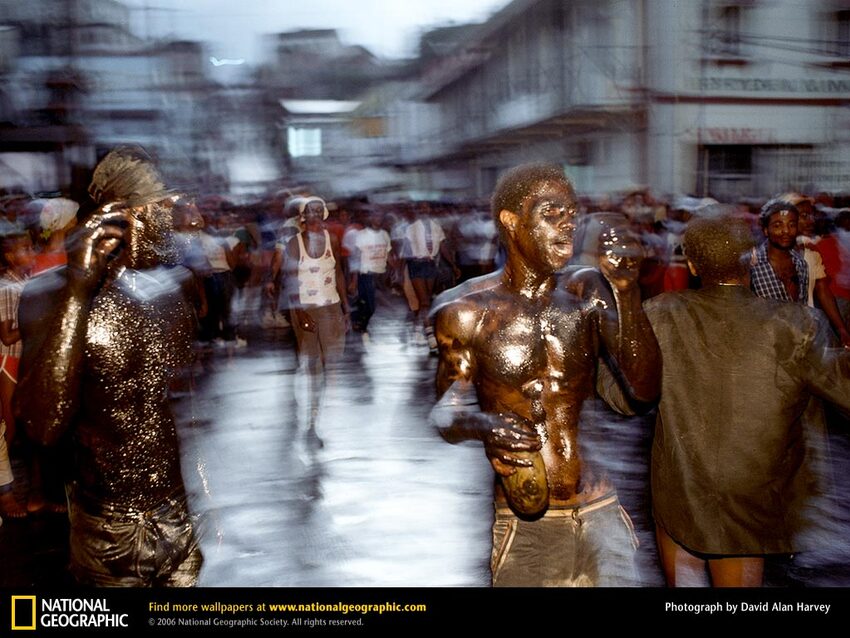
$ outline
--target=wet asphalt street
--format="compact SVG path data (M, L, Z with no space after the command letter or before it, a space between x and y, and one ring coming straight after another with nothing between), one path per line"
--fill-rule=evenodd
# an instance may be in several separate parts
M297 373L294 347L282 332L230 358L214 356L211 370L201 378L193 410L199 418L194 426L184 430L184 475L192 490L195 507L206 521L203 544L205 559L201 585L278 586L486 585L489 574L487 565L490 469L480 448L447 445L426 422L433 399L433 379L437 361L421 346L407 346L403 310L396 304L381 307L373 321L370 344L364 346L358 334L350 335L346 358L325 393L314 436L305 425L307 386ZM208 494L199 489L197 465L206 468Z
M350 335L345 361L326 392L314 435L304 425L306 386L296 371L296 357L288 330L247 328L248 347L230 351L220 347L203 357L195 370L196 390L174 401L183 443L184 474L193 509L200 518L205 559L199 585L269 587L488 586L493 474L479 445L447 445L426 421L433 402L436 361L423 346L410 343L406 311L398 297L382 297L370 327L371 341L365 345L358 334ZM649 511L647 463L653 417L619 418L597 402L586 406L583 430L585 452L604 464L634 522L641 545L638 556L643 585L663 585L657 563ZM6 522L0 530L2 587L67 585L67 522L58 514L40 514L22 522ZM844 497L824 515L831 528L824 533L824 550L793 560L782 558L768 564L767 584L779 586L850 586L850 506ZM832 451L838 485L847 485L848 438L846 429L832 436Z

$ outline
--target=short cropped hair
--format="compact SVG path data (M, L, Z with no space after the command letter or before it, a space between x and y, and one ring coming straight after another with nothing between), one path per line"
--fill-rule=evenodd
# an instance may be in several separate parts
M776 198L767 202L762 208L759 215L759 220L763 228L767 228L771 216L778 212L784 211L793 212L799 220L799 211L797 207L788 201L781 198Z
M503 173L497 183L491 199L491 212L497 228L504 239L504 230L498 215L503 210L507 210L518 214L525 199L534 193L536 188L543 182L554 182L562 184L573 191L573 186L561 167L555 164L543 163L530 163L517 166Z
M695 217L687 225L683 239L683 247L686 256L704 282L716 283L745 276L749 273L751 251L755 244L750 227L744 219L724 214Z

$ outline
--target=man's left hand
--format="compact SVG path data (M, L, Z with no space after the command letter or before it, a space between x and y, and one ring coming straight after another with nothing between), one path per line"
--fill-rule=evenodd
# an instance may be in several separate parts
M612 243L601 246L602 251L599 257L599 268L614 289L624 291L636 286L638 280L640 267L643 257L643 249L638 240L630 236L621 237L619 243Z

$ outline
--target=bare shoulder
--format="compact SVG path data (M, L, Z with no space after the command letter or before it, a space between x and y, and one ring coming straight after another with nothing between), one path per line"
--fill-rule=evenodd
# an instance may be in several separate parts
M293 258L297 258L299 250L298 247L298 238L299 232L286 239L285 242L284 254L289 257ZM334 236L331 232L330 236L333 238Z
M562 306L579 307L586 313L593 313L600 309L604 310L614 307L614 297L610 285L598 268L584 265L569 266L559 273L556 287L558 303Z
M336 250L340 247L339 239L336 234L329 231L325 227L325 232L327 237L329 237L330 243L333 249Z
M465 343L474 333L476 327L501 281L501 270L487 275L469 280L453 288L442 293L435 299L431 314L439 338L457 339Z
M601 271L597 268L590 266L582 265L568 266L558 274L558 288L569 292L580 298L585 298L592 296L600 291L609 291L610 287Z
M67 267L63 266L39 274L29 279L23 290L19 307L18 323L25 333L33 326L39 325L48 319L59 305L61 297L60 293L67 284Z

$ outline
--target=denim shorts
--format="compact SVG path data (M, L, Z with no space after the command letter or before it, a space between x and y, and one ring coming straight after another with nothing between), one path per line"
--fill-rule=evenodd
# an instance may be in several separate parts
M339 302L330 305L315 307L305 307L301 309L312 318L315 328L312 332L304 329L298 321L293 321L293 329L295 333L299 363L309 367L311 371L319 372L324 365L332 365L338 362L344 354L346 334L345 316Z
M202 557L184 495L168 498L158 506L148 511L134 511L114 505L82 501L71 492L69 513L71 526L70 546L71 570L77 581L84 585L103 587L188 587L196 585L202 561Z
M613 493L577 507L550 507L541 519L533 521L520 520L508 507L497 506L493 532L493 544L491 561L492 581L494 587L561 587L638 586L638 576L634 560L638 542L630 519Z
M427 259L412 259L408 260L408 271L410 279L435 279L437 275L437 268L435 260L425 258Z

